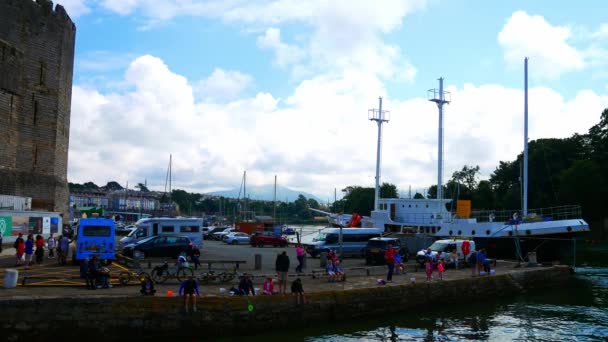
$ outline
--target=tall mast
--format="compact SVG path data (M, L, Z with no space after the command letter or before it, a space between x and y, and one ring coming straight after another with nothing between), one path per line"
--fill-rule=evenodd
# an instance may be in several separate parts
M274 191L273 208L273 220L276 224L276 191L277 181L277 177L275 174L274 185Z
M528 56L524 60L524 71L525 75L524 80L525 84L524 99L524 155L523 178L523 200L522 217L527 216L528 206L528 153Z
M244 206L245 210L244 211L244 216L245 222L247 219L247 214L248 206L247 208L248 201L246 193L246 171L244 171L243 180L243 189L245 205Z
M372 109L368 110L368 119L372 121L376 121L378 126L377 153L376 167L375 188L374 206L374 210L379 210L379 204L380 176L381 154L381 150L382 122L389 122L389 111L382 111L382 97L379 97L379 109Z
M432 89L427 92L429 96L429 101L434 102L437 104L439 111L438 144L438 169L437 192L437 199L441 200L443 197L442 181L443 165L443 105L450 102L450 96L449 92L443 92L443 80L442 76L439 80L439 89ZM441 201L439 201L440 208L439 209L439 213L441 213L445 210L443 205Z

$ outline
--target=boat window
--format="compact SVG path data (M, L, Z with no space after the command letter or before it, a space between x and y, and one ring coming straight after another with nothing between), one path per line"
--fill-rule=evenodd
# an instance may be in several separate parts
M474 235L476 234L476 231L474 230L472 230L471 234Z
M164 233L173 233L174 231L174 226L162 226L161 232L162 231Z
M326 237L325 241L327 244L336 243L339 241L338 236L338 234L327 234Z

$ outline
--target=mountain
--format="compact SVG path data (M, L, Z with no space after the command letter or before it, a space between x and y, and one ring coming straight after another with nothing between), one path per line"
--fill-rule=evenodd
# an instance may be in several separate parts
M320 203L324 202L316 196L306 192L293 190L282 186L277 186L276 191L276 200L281 201L294 202L300 194L309 199L314 199ZM272 201L274 198L274 185L266 185L264 186L247 186L247 197L253 200L261 200ZM228 190L211 192L207 193L208 195L221 196L231 198L238 198L240 193L241 199L243 196L242 190L241 192L239 188Z

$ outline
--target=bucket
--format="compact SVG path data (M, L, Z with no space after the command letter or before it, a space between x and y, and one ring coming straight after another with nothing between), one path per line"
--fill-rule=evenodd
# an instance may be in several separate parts
M491 269L490 271L490 275L495 275L496 271L495 269Z
M4 282L4 287L7 288L14 288L17 286L18 274L18 270L14 269L6 269L5 273Z
M256 295L260 294L260 288L254 288L255 293Z
M411 278L410 279L411 283L414 284L416 283L416 279L417 278L413 277Z

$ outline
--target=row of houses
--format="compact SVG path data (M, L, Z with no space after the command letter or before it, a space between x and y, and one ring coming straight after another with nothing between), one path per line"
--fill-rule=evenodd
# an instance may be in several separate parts
M160 203L163 193L153 191L149 192L145 192L133 190L117 190L113 191L91 190L73 191L69 194L69 208L90 207L95 207L107 210L134 211L144 211L149 212L163 210L175 210L175 203Z

